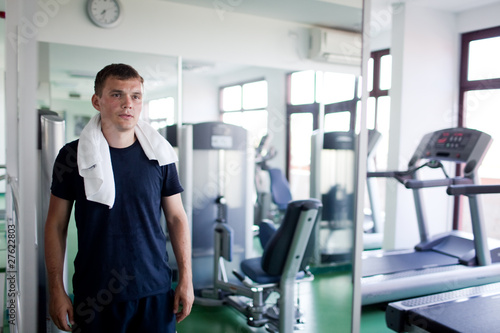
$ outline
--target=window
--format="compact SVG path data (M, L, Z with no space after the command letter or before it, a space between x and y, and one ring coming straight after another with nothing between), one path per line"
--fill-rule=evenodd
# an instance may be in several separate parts
M500 26L493 28L462 34L459 107L459 114L458 125L479 130L492 136L493 141L478 171L479 180L480 184L500 184L500 132L497 127L500 121ZM500 194L494 194L481 197L483 205L483 215L488 231L488 236L500 239L500 233L497 226L500 221L500 212L498 205ZM468 212L468 201L456 197L456 206L454 220L454 229L470 230L470 218Z
M149 101L148 106L148 112L147 112L150 123L157 130L164 127L174 124L175 102L173 97L169 97L165 98L157 99Z
M389 91L391 87L392 65L392 57L389 52L389 48L384 50L372 52L369 62L367 83L369 95L367 103L367 125L368 129L375 129L382 134L377 147L377 152L375 158L375 167L379 170L387 170L387 158L389 146L390 106L390 100Z
M299 199L309 196L310 139L313 131L319 128L319 113L320 103L324 104L325 113L323 127L325 131L353 131L356 125L355 121L361 98L360 79L352 74L328 72L316 72L311 70L291 73L289 77L289 92L287 108L288 121L287 160L287 174L291 187L293 197ZM387 162L390 104L389 90L391 85L391 76L392 58L388 50L373 52L370 61L368 83L370 95L368 102L368 129L376 129L382 133L381 141L378 145L376 162L377 168L386 169Z
M310 71L293 72L289 76L289 93L287 107L288 122L287 159L287 174L294 199L302 199L310 197L311 136L314 130L319 129L319 114L320 102L325 106L324 127L325 131L349 131L354 129L354 121L356 105L359 98L357 93L358 79L355 75L351 74L328 72Z
M268 102L268 90L267 81L263 80L223 87L220 92L220 100L222 120L224 122L243 127L249 131L251 139L256 147L261 137L267 133L267 126L268 114L267 110Z

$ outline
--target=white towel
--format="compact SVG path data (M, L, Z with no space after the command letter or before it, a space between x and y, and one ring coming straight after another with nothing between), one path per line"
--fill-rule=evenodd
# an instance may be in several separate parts
M112 167L109 149L109 146L101 130L101 123L100 112L89 120L89 122L84 128L81 133L78 146L77 161L79 173L84 179L84 184L87 200L104 204L112 208L115 200L115 187ZM166 165L178 161L177 155L172 147L165 138L158 133L155 129L143 120L139 120L135 128L135 134L141 146L147 157L151 160L157 160L160 166Z

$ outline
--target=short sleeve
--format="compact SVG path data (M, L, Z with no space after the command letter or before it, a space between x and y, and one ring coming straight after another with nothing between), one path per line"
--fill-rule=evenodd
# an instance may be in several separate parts
M164 178L164 181L162 189L162 196L169 196L183 192L183 188L180 182L177 171L175 163L172 163L164 166L166 174Z
M54 163L52 178L51 191L52 194L60 198L67 200L76 200L76 182L79 176L77 162L77 150L78 142L73 140L73 142L66 144L60 151Z

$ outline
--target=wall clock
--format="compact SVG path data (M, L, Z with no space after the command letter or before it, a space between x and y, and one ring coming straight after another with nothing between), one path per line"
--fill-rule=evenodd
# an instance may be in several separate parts
M122 10L120 2L117 0L87 0L87 12L90 19L93 23L100 27L105 28L111 28L116 26L120 23L122 15Z

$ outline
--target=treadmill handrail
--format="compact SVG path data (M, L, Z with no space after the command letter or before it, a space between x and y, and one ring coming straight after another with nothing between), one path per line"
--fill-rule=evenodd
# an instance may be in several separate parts
M413 178L413 172L409 170L410 171L388 171L372 172L368 172L367 175L368 178L393 178L403 184L408 180Z
M447 194L452 195L466 195L483 194L487 194L500 193L500 185L476 185L470 184L472 185L450 185L447 189Z
M473 180L469 178L463 177L453 177L455 178L435 179L429 180L409 179L404 182L405 187L409 189L414 189L434 187L447 186L451 186L457 184L473 184Z

